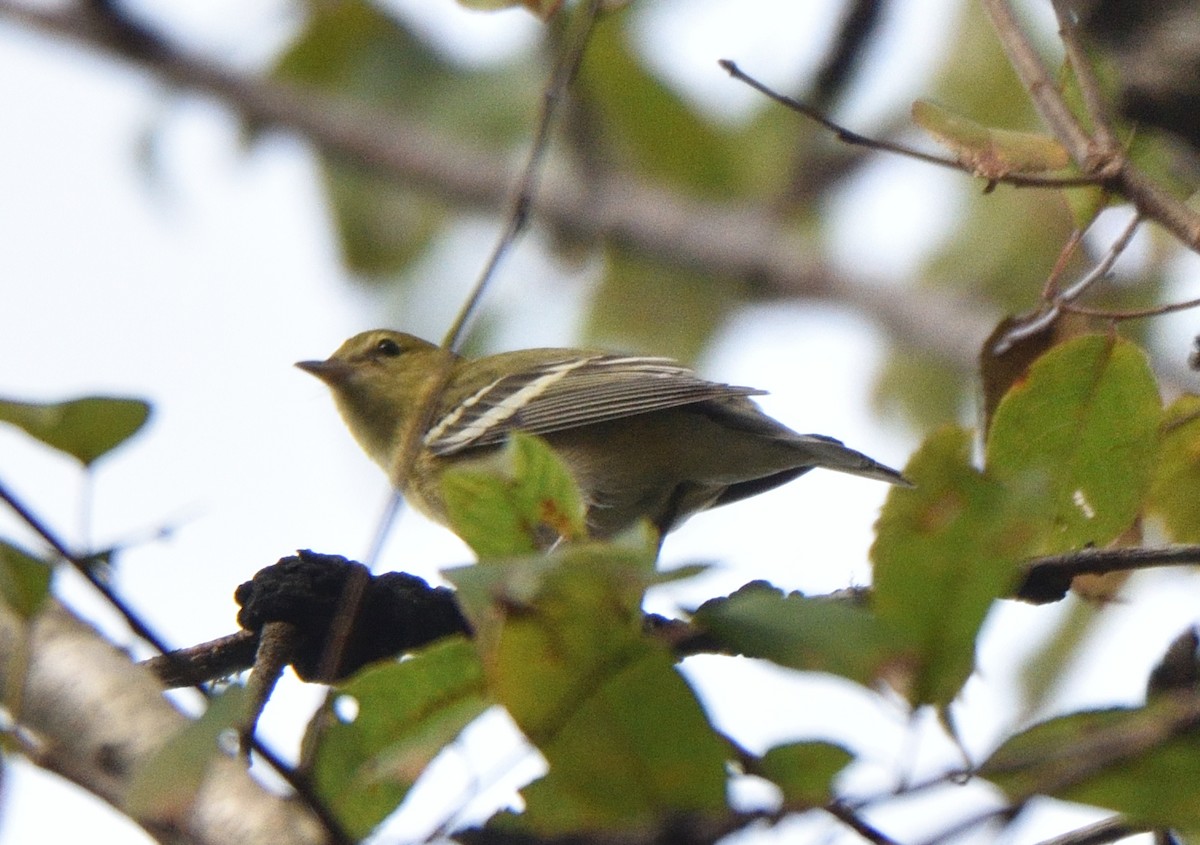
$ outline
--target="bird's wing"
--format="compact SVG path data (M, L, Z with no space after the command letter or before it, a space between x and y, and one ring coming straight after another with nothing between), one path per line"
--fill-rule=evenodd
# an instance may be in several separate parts
M471 447L500 443L513 430L542 434L714 399L761 394L765 391L707 381L669 359L596 354L592 355L566 355L548 358L520 371L503 375L457 401L430 427L424 443L435 454L446 455Z

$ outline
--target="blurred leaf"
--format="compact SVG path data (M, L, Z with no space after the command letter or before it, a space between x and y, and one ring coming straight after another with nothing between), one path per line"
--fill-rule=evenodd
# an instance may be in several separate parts
M930 88L932 100L953 104L958 112L970 114L986 114L991 125L1035 129L1041 125L1028 96L1015 73L981 5L974 3L959 3L954 10L959 19L956 26L943 43L942 60L935 82Z
M18 426L33 437L57 450L68 454L87 466L131 437L141 429L150 415L151 406L143 400L108 397L86 397L65 402L42 404L0 399L0 420Z
M365 837L396 808L436 755L489 706L478 656L473 645L462 637L444 639L418 651L404 661L374 664L339 687L335 712L352 702L357 712L352 718L323 722L319 715L310 726L304 745L315 748L312 773L317 789L351 837Z
M505 67L471 71L450 64L422 38L409 31L402 21L361 0L334 3L309 4L310 16L304 31L280 57L274 69L275 77L367 103L394 114L397 121L415 120L425 127L438 127L476 142L504 143L523 137L536 104L536 81L523 68ZM344 256L351 269L377 277L405 269L426 248L448 219L444 204L408 187L389 182L357 163L323 158L323 167Z
M896 654L892 684L914 704L948 705L973 670L975 638L991 604L1011 588L1017 576L1017 563L1026 553L1034 517L1025 502L979 472L971 464L971 435L962 429L946 428L928 438L903 471L916 488L891 490L881 514L871 552L874 568L873 606Z
M948 232L942 248L931 257L921 275L935 286L955 290L997 305L1009 313L1021 313L1037 301L1048 273L1058 260L1063 246L1075 227L1061 194L1023 190L1001 185L989 194L970 193L959 213L957 229ZM1068 278L1083 265L1077 255L1067 263L1064 272Z
M694 273L652 262L616 247L607 249L605 270L599 289L589 308L584 334L589 343L603 347L640 350L648 354L667 355L684 361L696 359L737 303L740 290L738 282L727 277Z
M750 584L728 597L707 602L693 614L694 621L732 653L769 660L780 665L801 670L829 672L867 686L878 680L892 654L891 643L879 623L867 609L851 601L827 597L811 598L796 594L788 595L766 585Z
M1124 814L1133 825L1193 829L1200 825L1200 804L1196 800L1196 784L1200 778L1200 733L1196 732L1195 699L1191 696L1167 695L1142 708L1101 710L1078 713L1044 722L1006 741L981 768L978 774L999 786L1015 804L1037 794L1097 806Z
M453 529L472 549L481 560L526 554L547 548L559 539L577 540L586 536L584 503L570 471L542 439L515 431L505 446L499 470L452 468L443 474L442 491L450 523Z
M1166 410L1162 426L1162 443L1148 502L1150 510L1162 517L1170 537L1177 542L1192 543L1200 542L1200 396L1186 395L1178 398Z
M1200 687L1200 632L1194 625L1187 628L1173 640L1163 656L1150 673L1147 684L1147 696L1152 699L1167 693L1195 693Z
M645 172L668 182L679 183L709 196L725 198L735 187L742 169L736 160L740 154L732 138L701 118L699 112L647 70L643 58L634 53L629 14L619 11L604 16L595 26L576 80L576 95L598 112L605 145L616 150L619 156L636 162Z
M316 3L307 5L308 19L298 38L280 56L274 68L274 75L282 79L305 84L379 104L412 103L430 82L452 72L441 57L427 43L410 32L400 19L387 15L375 5L361 0L343 0L337 3Z
M974 175L993 181L1011 173L1038 173L1066 168L1071 162L1068 152L1055 139L1040 133L1022 132L985 126L929 101L917 100L912 104L913 121L954 153L960 163L971 169Z
M138 764L131 775L122 806L123 812L143 823L149 821L182 829L186 826L186 815L208 771L209 764L220 752L218 741L222 734L239 724L244 712L246 696L244 687L232 686L210 700L203 715L185 726Z
M324 166L325 178L343 256L349 268L362 274L380 275L404 270L427 249L449 218L444 206L405 187L386 182L360 170L329 162Z
M964 387L968 383L965 367L952 365L943 357L909 347L898 347L886 358L875 385L873 403L877 410L902 413L919 431L931 431L951 423L960 418L966 399Z
M1042 540L1031 553L1055 553L1089 545L1104 546L1130 527L1140 511L1150 483L1158 448L1158 431L1161 409L1157 387L1144 352L1132 343L1110 336L1089 334L1058 345L1031 366L1026 379L1015 384L997 408L986 446L988 476L1005 485L1013 494L1025 499L1040 516Z
M0 538L0 599L14 612L23 618L28 619L35 615L49 595L53 569L49 561L42 560Z
M789 810L823 806L832 798L831 780L853 760L853 755L841 746L822 742L802 742L777 746L768 750L753 768L754 772L778 785L783 793L785 804Z
M715 735L694 695L674 668L672 655L642 633L641 596L653 578L653 550L590 544L564 547L549 557L458 569L445 574L456 585L473 626L490 690L549 763L549 774L522 791L527 807L523 820L540 834L551 835L584 829L626 829L657 823L679 812L724 808L726 745Z
M1082 601L1066 603L1064 611L1054 622L1054 628L1041 638L1032 652L1023 660L1016 689L1021 698L1021 711L1025 714L1042 713L1060 689L1060 685L1069 670L1086 652L1098 630L1111 617L1103 613L1103 606Z

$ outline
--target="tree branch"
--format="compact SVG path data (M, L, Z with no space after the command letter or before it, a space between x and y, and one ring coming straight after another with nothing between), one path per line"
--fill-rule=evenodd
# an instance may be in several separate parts
M864 276L851 277L820 262L815 244L794 228L780 223L766 204L718 203L693 199L625 172L608 172L600 178L583 179L556 168L545 174L530 212L543 224L585 241L609 240L657 261L717 275L749 279L767 296L815 299L843 304L870 316L900 340L960 366L972 359L998 316L990 308L965 298L910 287L898 296L894 285ZM30 9L10 0L0 0L0 16L56 37L68 39L143 67L174 86L215 97L237 111L248 123L295 131L328 155L366 167L406 185L464 207L503 213L510 203L514 169L509 158L429 128L408 117L316 90L226 71L206 60L144 38L131 38L87 10L47 11Z
M1065 597L1074 577L1085 574L1105 574L1111 572L1170 566L1191 566L1200 563L1200 545L1182 545L1162 548L1083 549L1063 554L1032 559L1025 564L1023 581L1012 594L1014 598L1038 604L1058 601Z
M1090 135L1070 109L1044 63L1017 22L1008 0L983 0L983 4L1013 67L1030 96L1042 120L1064 146L1083 173L1100 179L1108 189L1130 201L1142 216L1156 221L1192 250L1200 252L1200 215L1190 209L1133 164L1112 135L1101 127L1095 136ZM1077 76L1090 80L1090 70L1075 67ZM1083 61L1078 52L1071 52L1072 60Z
M189 721L166 701L151 674L131 664L128 658L60 606L52 603L31 622L19 618L0 602L0 688L17 730L26 739L26 750L38 765L58 773L130 816L125 797L135 771ZM265 792L233 758L217 757L194 798L177 810L158 818L129 816L160 841L221 845L272 845L279 842L312 845L329 842L317 821L300 804Z

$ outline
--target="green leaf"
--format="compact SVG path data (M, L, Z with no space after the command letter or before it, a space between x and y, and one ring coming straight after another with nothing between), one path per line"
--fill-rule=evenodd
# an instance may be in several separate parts
M14 612L26 619L35 615L49 595L53 568L49 562L37 558L7 541L0 540L0 599Z
M873 607L893 646L892 684L915 705L929 703L944 707L954 698L974 667L974 640L992 602L1011 589L1031 534L1033 518L1024 502L981 474L971 463L972 438L968 431L948 427L928 438L903 471L916 488L892 490L883 508L871 552L874 568Z
M1149 498L1149 509L1161 516L1171 537L1177 542L1192 543L1200 542L1200 396L1186 395L1180 397L1166 409L1162 426L1162 443Z
M623 829L655 824L679 812L723 809L727 747L713 731L692 691L675 670L673 656L642 632L641 595L654 578L652 550L593 544L564 548L552 556L452 570L445 575L456 584L473 625L490 690L549 763L549 774L523 791L526 804L525 823L544 836L586 829Z
M685 360L693 360L699 356L727 316L737 305L740 284L734 279L665 266L617 247L607 249L604 273L589 309L584 334L590 344L603 347L635 349ZM674 316L670 321L661 319L666 312Z
M557 539L578 540L586 536L585 511L582 497L569 470L559 457L540 438L517 432L509 438L498 470L476 469L451 469L443 474L443 494L451 527L482 560L527 554L551 546Z
M987 474L1017 495L1028 499L1041 515L1041 543L1032 553L1055 553L1089 545L1104 546L1128 528L1140 512L1150 484L1158 449L1158 430L1162 412L1157 387L1144 352L1131 342L1107 335L1085 335L1051 349L1030 367L1027 378L1014 384L996 409L986 448Z
M929 101L919 100L912 105L913 120L938 141L950 149L961 163L972 170L974 175L991 180L1000 178L1011 173L1038 173L1066 168L1072 162L1065 148L1054 139L1041 133L1023 132L985 126Z
M601 149L608 148L637 164L648 174L711 196L724 198L736 188L741 169L738 161L741 151L732 138L701 118L700 113L648 70L643 59L634 50L630 15L623 10L605 15L594 26L576 81L575 91L596 114L594 125L603 129Z
M0 399L0 421L16 425L38 440L75 458L87 466L131 437L142 428L150 415L151 407L147 402L136 399L105 397L86 397L59 403L31 403Z
M827 803L833 795L830 787L832 779L853 760L853 754L840 746L823 742L803 742L777 746L767 751L753 768L753 772L766 778L781 788L788 810L821 806Z
M1200 733L1196 729L1195 697L1167 695L1145 707L1136 709L1113 709L1076 713L1039 724L1005 742L981 768L979 774L999 786L1015 804L1037 794L1101 807L1125 814L1133 825L1190 829L1200 828L1200 803L1196 799L1196 784L1200 779Z
M751 584L726 598L707 602L693 614L693 620L733 653L765 659L794 669L829 672L869 686L881 676L892 654L885 632L870 611L852 601L826 597L811 598L796 594L786 596L780 591L766 586Z
M476 651L469 641L456 637L436 642L401 662L374 664L340 686L334 712L352 702L358 711L352 719L329 721L318 714L310 726L304 745L314 749L313 775L318 791L353 838L365 837L397 807L418 777L437 754L490 705Z
M132 774L122 808L126 814L144 823L149 820L167 824L180 822L190 806L207 773L210 762L220 752L218 741L222 734L239 724L244 713L245 691L244 687L229 687L220 695L211 699L204 714L181 729L138 765Z

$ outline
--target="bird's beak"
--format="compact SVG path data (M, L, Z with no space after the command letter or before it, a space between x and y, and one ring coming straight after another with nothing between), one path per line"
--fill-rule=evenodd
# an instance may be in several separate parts
M305 361L297 362L295 366L318 378L327 384L332 385L344 383L351 375L353 368L345 362L334 358L322 361Z

